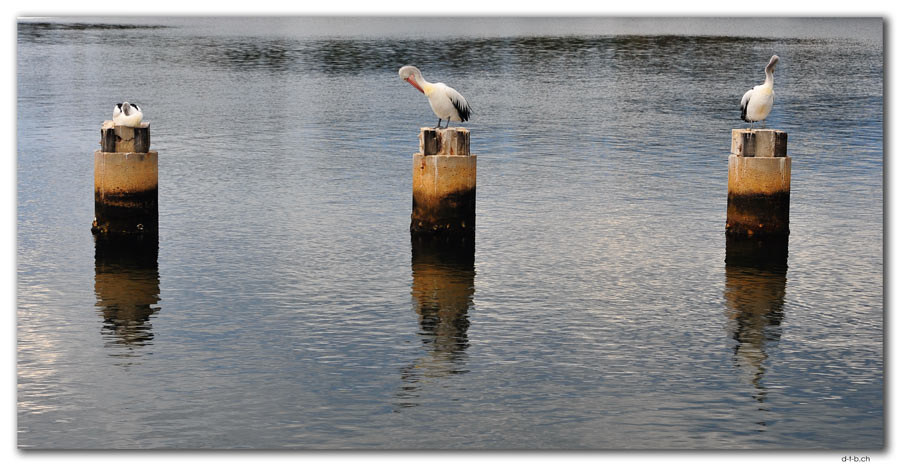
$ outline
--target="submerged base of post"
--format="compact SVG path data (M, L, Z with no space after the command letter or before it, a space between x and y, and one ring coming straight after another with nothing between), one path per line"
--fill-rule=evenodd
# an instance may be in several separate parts
M748 238L728 235L726 239L726 253L725 260L726 266L743 267L752 267L762 270L771 270L778 271L787 269L789 237L785 236L757 237Z
M461 237L474 236L475 226L476 179L477 157L469 154L469 132L464 128L453 128L442 129L422 128L419 136L420 142L420 152L413 156L413 198L410 231L413 236L444 236Z
M791 176L791 158L786 156L787 134L776 130L756 130L734 129L732 136L732 153L729 158L728 197L726 227L726 232L729 236L746 238L788 236L789 231L790 182Z
M142 235L155 236L158 231L158 156L156 150L144 153L128 152L105 152L97 150L95 154L94 166L95 190L95 217L91 229L94 234L105 235Z

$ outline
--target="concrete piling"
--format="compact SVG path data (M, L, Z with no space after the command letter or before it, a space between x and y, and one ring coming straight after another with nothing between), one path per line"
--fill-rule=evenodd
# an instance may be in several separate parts
M116 126L110 121L106 121L101 128L101 149L94 152L95 217L92 227L93 234L108 235L157 235L158 229L158 152L149 150L150 139L149 122L143 122L139 128Z
M476 176L477 156L469 154L469 131L464 128L455 127L442 129L430 128L421 128L419 136L419 152L413 156L413 198L410 231L413 236L446 236L463 237L474 236L475 226Z
M748 238L759 237L785 236L789 235L789 218L791 163L791 158L787 156L787 132L765 129L732 129L732 146L729 158L728 193L726 232L729 236Z
M106 120L101 127L101 151L108 152L132 152L145 153L149 151L150 143L150 135L149 122L143 122L137 127L117 126L110 120Z

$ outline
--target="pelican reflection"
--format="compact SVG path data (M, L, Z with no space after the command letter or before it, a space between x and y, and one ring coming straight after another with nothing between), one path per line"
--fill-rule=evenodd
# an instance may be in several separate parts
M734 340L734 362L744 380L756 389L755 400L765 403L767 392L763 381L767 365L768 353L780 340L782 331L781 323L784 318L784 303L786 280L788 248L787 238L761 240L728 238L726 246L725 288L724 295L727 307L728 333Z
M152 343L153 335L150 317L159 311L159 302L158 241L157 236L128 238L121 238L97 236L95 240L95 293L97 300L96 306L103 319L102 334L107 347L115 350L113 357L130 357L139 355L138 349Z
M474 239L468 238L464 241L451 242L435 239L412 238L412 283L411 292L414 310L418 318L419 328L418 332L425 354L412 363L401 369L402 386L398 396L401 406L414 406L419 391L428 380L467 372L465 368L466 350L469 346L467 334L469 326L468 312L472 305L474 290Z

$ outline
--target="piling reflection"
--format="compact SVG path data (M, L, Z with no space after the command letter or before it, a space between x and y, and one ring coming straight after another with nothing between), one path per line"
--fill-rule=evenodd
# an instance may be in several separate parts
M97 299L96 305L103 319L102 333L107 347L113 349L112 356L126 358L140 355L139 349L152 343L153 335L150 317L159 311L158 303L160 294L158 264L158 236L148 236L119 238L102 236L95 236L95 292Z
M397 396L401 407L415 406L419 391L427 380L468 372L465 368L466 350L469 346L467 334L469 326L468 312L471 306L474 292L474 238L451 240L436 238L412 238L412 282L411 293L413 300L413 307L418 317L419 333L425 354L401 370L402 385Z
M741 370L742 378L756 389L756 401L765 403L767 392L763 380L767 365L768 353L780 339L782 330L780 325L784 317L784 309L788 248L788 238L775 238L763 240L734 238L728 237L726 244L726 272L724 297L727 305L728 329L729 335L735 340L734 353L734 364Z

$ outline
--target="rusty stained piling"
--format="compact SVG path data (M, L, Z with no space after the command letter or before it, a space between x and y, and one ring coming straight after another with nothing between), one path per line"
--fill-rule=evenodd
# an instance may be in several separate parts
M791 158L787 156L787 132L765 129L733 129L731 153L729 157L728 191L726 235L745 238L756 237L773 237L789 235L789 215L791 168Z
M430 128L421 128L419 136L419 152L413 156L413 198L410 231L413 236L444 236L464 238L474 237L475 225L476 175L477 156L469 154L469 131L464 128L455 127L442 129Z
M150 136L148 122L143 122L139 128L116 126L110 121L106 121L101 128L101 149L94 152L95 216L92 226L92 233L103 235L157 235L158 229L158 152L149 150Z

